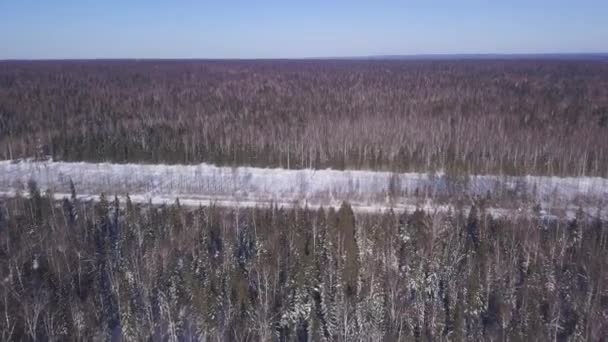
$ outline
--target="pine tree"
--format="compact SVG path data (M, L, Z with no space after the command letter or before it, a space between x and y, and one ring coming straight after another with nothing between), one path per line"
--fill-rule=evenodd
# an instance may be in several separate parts
M103 318L107 327L106 336L111 339L115 339L119 337L121 332L120 320L120 316L116 299L111 282L112 275L111 274L112 270L108 258L108 250L111 250L111 245L108 247L108 241L112 241L110 238L111 226L112 224L108 218L108 204L103 193L96 207L95 239L98 279L101 294L103 309Z
M348 298L356 296L359 271L359 252L356 239L356 231L354 214L350 206L347 202L344 201L338 212L338 224L337 228L338 232L339 242L342 246L341 253L344 259L344 274L343 278L345 292Z
M70 189L71 199L74 204L77 200L77 194L74 183L73 182L71 178L69 184Z
M326 340L331 338L333 334L333 328L331 320L332 312L330 312L331 308L329 301L328 294L331 283L328 277L331 271L330 248L328 238L326 219L324 210L321 207L317 212L315 226L315 247L314 251L315 279L311 290L314 303L315 318L314 322L319 324L313 324L312 328L313 334L313 340L320 340L322 336Z
M466 229L469 239L472 244L475 251L479 249L480 244L479 227L477 208L474 204L470 210L469 215L467 220Z
M64 197L63 202L63 210L65 218L68 224L68 225L72 226L76 223L77 215L76 211L71 201Z
M29 180L28 183L29 200L31 210L31 214L34 222L38 225L42 224L43 218L43 208L42 197L39 190L37 183L33 180Z

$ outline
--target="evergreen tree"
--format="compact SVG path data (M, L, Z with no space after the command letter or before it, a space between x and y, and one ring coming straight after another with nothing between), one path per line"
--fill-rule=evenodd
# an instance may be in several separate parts
M107 338L115 340L121 335L120 316L116 299L111 282L112 276L112 272L108 255L108 250L111 250L111 244L109 247L107 242L111 241L111 226L112 224L108 218L108 204L103 193L96 207L95 239L98 279L99 287L102 300L103 316L104 323L107 327L106 334Z
M350 206L351 205L344 201L338 212L338 224L337 228L338 232L339 242L342 247L341 254L344 259L344 274L343 279L345 292L348 298L357 295L357 287L359 272L359 252L356 239L356 231L354 214Z

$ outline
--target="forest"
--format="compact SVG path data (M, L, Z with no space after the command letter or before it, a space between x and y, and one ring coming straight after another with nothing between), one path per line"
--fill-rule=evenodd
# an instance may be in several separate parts
M517 59L442 60L96 60L0 61L0 341L590 341L607 341L608 333L608 196L608 63L602 60Z
M34 157L70 161L194 164L204 162L220 165L323 169L364 169L400 172L437 170L463 174L608 176L608 65L602 61L550 60L512 60L439 61L359 60L298 60L246 61L180 60L0 61L0 159Z
M306 207L226 208L211 206L194 208L182 206L178 199L167 205L136 204L108 196L95 203L79 200L75 186L70 196L59 202L31 181L28 194L0 200L0 340L92 340L208 341L357 341L603 341L608 335L608 227L605 221L579 213L574 219L550 220L537 216L494 219L480 202L467 211L457 207L448 213L383 211L375 214L356 214L346 201L341 207L312 210Z

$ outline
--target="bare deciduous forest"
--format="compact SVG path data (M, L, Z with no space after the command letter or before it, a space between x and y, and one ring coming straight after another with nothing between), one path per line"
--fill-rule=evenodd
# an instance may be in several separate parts
M598 341L608 337L608 229L606 218L608 163L608 64L601 60L476 60L176 60L0 61L0 242L0 341ZM119 165L99 162L197 165Z
M486 341L600 341L608 335L608 264L608 229L604 221L579 215L571 221L548 221L536 216L514 220L495 219L485 213L483 206L475 207L467 214L460 210L441 215L419 211L356 215L345 202L341 208L313 211L303 208L238 209L210 207L186 208L177 203L165 206L140 205L104 198L98 203L80 202L75 194L61 202L54 201L31 183L29 196L6 199L0 205L0 256L2 260L0 327L2 340L98 340L109 339L171 341L214 340L255 341L329 340Z
M264 167L358 169L405 171L441 170L480 174L608 175L608 64L601 61L512 60L450 61L125 61L96 61L0 62L0 155L5 159L50 155L57 160L170 163L193 163L208 162L220 165L247 165Z

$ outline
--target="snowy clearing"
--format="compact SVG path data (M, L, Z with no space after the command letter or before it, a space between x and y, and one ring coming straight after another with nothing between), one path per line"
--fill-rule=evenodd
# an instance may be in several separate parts
M181 165L122 164L20 160L16 161L0 161L0 194L6 196L25 190L30 179L36 181L42 190L51 189L59 199L68 195L70 179L81 197L94 199L100 194L124 196L128 193L135 202L172 203L178 196L182 204L191 205L214 203L222 205L253 206L274 203L286 205L297 203L314 207L336 205L347 199L356 208L363 211L374 211L390 208L414 209L418 207L446 210L450 205L443 204L452 196L486 196L489 192L492 197L499 200L503 209L522 211L514 203L538 203L547 211L561 210L569 216L580 206L590 213L597 211L608 198L608 179L596 177L556 177L534 176L516 177L491 175L471 176L464 179L454 179L443 174L402 173L344 170L293 170L244 167L219 167L207 164ZM493 209L499 214L501 209Z

